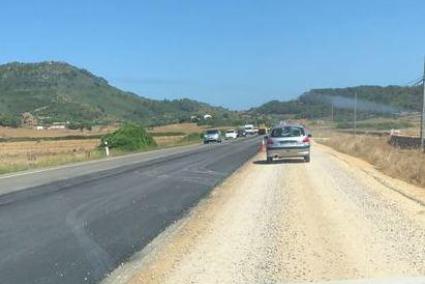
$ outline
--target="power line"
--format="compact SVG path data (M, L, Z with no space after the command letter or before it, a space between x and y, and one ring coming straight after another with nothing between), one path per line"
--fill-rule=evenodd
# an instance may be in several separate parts
M411 86L415 86L423 82L424 78L423 75L414 80L408 82L403 85Z

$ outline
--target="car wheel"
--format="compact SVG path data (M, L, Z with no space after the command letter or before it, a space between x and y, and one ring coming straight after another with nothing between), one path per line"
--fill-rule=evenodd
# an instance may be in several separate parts
M273 161L273 157L267 157L267 163L272 163Z
M309 163L310 161L310 155L304 157L304 162Z

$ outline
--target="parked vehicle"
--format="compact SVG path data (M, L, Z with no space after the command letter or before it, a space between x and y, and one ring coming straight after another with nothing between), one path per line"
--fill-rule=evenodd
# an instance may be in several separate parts
M247 135L254 135L256 134L256 130L254 126L255 125L250 124L246 124L244 127L244 129Z
M225 134L225 139L236 139L238 136L238 134L236 130L232 129L233 130L227 130Z
M305 162L310 162L310 139L311 135L307 133L303 126L297 125L284 125L273 128L270 134L267 139L267 162L272 163L273 159L284 158L288 158L299 157L303 158Z
M245 129L241 128L240 129L239 128L237 132L238 136L239 137L246 137L247 134L246 133Z
M204 134L204 144L207 144L211 142L221 143L222 142L222 138L221 133L219 130L215 129L211 130L207 130Z

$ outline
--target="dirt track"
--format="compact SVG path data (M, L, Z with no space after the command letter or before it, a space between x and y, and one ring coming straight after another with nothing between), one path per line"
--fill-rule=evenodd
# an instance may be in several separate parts
M186 218L171 228L160 237L139 257L115 272L108 281L116 283L266 283L293 281L315 281L410 276L425 276L425 191L377 173L369 164L315 144L311 163L277 163L270 165L263 163L264 154L260 154L215 190L210 198L204 201Z

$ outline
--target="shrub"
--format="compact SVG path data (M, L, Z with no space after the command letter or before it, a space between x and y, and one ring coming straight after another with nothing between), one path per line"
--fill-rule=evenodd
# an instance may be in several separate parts
M151 135L145 130L143 126L135 124L124 124L121 128L114 132L110 134L106 135L102 138L102 145L104 145L104 142L107 141L110 148L131 151L140 150L149 147L157 146L155 142Z
M19 117L7 114L0 114L0 126L14 127L15 128L20 126L21 122Z

